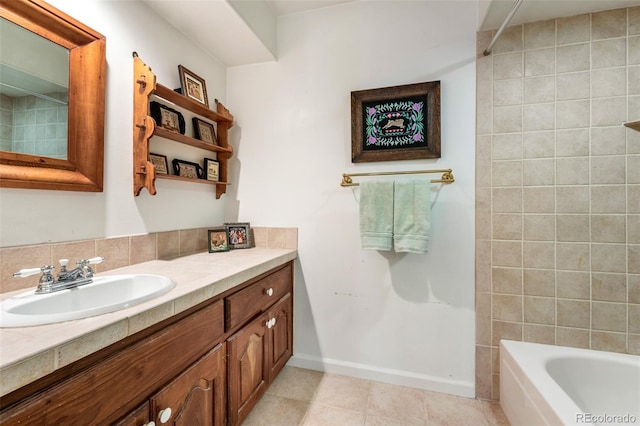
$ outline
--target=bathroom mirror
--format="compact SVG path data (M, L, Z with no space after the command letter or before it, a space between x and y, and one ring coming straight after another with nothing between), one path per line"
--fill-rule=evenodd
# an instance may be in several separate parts
M45 150L9 148L11 143L2 143L0 154L0 186L6 187L101 192L103 185L105 82L106 72L106 38L100 34L41 0L0 0L0 24L2 28L2 44L6 43L5 28L9 30L11 49L0 48L0 82L2 125L0 136L4 139L16 124L27 120L22 113L8 112L9 98L20 99L16 103L46 105L37 120L42 124L43 117L56 115L55 121L39 128L23 128L17 132L48 132L56 141L47 140ZM43 87L20 88L32 93L23 97L15 96L18 87L23 86L26 81ZM38 59L28 53L34 47L27 47L24 43L36 43L42 50L47 45L46 51L38 51ZM46 56L46 67L36 62ZM62 123L60 117L66 117L66 124ZM30 114L31 120L38 116ZM10 120L11 126L4 126Z

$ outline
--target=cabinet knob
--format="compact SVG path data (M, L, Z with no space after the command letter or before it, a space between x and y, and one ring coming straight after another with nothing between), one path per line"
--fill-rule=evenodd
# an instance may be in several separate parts
M151 421L147 423L142 426L155 426L155 422L153 421Z
M172 411L170 407L168 407L165 409L160 411L158 414L161 425L162 424L166 423L170 418L172 414Z
M273 293L273 288L267 288L269 289L265 289L265 294L269 296L272 296L274 292Z
M276 319L274 318L269 319L271 320L266 321L265 326L270 329L276 324Z

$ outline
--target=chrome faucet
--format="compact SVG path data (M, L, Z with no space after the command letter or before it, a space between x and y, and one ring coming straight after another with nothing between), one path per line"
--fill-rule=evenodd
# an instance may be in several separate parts
M46 294L83 285L91 282L95 271L88 265L102 263L105 259L102 257L95 257L90 259L83 259L77 262L77 267L71 271L67 271L68 259L60 259L61 270L57 280L53 276L52 271L54 267L50 265L46 265L39 268L35 268L23 269L13 274L14 277L27 277L42 272L42 276L40 277L38 286L35 292L37 294Z

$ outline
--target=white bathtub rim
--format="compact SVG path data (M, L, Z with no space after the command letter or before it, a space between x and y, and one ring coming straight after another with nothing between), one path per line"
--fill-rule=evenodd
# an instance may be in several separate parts
M501 361L507 362L519 381L528 385L528 390L535 392L534 396L536 407L546 418L550 415L559 416L558 420L564 424L583 424L587 422L578 422L577 415L582 413L586 414L550 375L546 368L546 363L550 360L565 357L582 357L595 359L609 360L613 356L619 360L637 364L639 358L633 355L578 348L517 341L501 340ZM551 413L542 413L539 403L552 408ZM528 373L524 372L521 365L515 361L513 355L526 364ZM536 347L539 351L531 351ZM604 414L602 413L590 413L594 414Z

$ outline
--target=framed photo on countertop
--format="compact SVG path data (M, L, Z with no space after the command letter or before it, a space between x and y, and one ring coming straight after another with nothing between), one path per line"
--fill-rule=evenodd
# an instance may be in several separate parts
M208 230L208 247L209 253L230 251L229 243L229 239L227 227L216 227Z
M241 223L224 223L228 231L229 239L229 244L231 249L238 249L247 248L251 247L250 234L250 223L246 222Z

